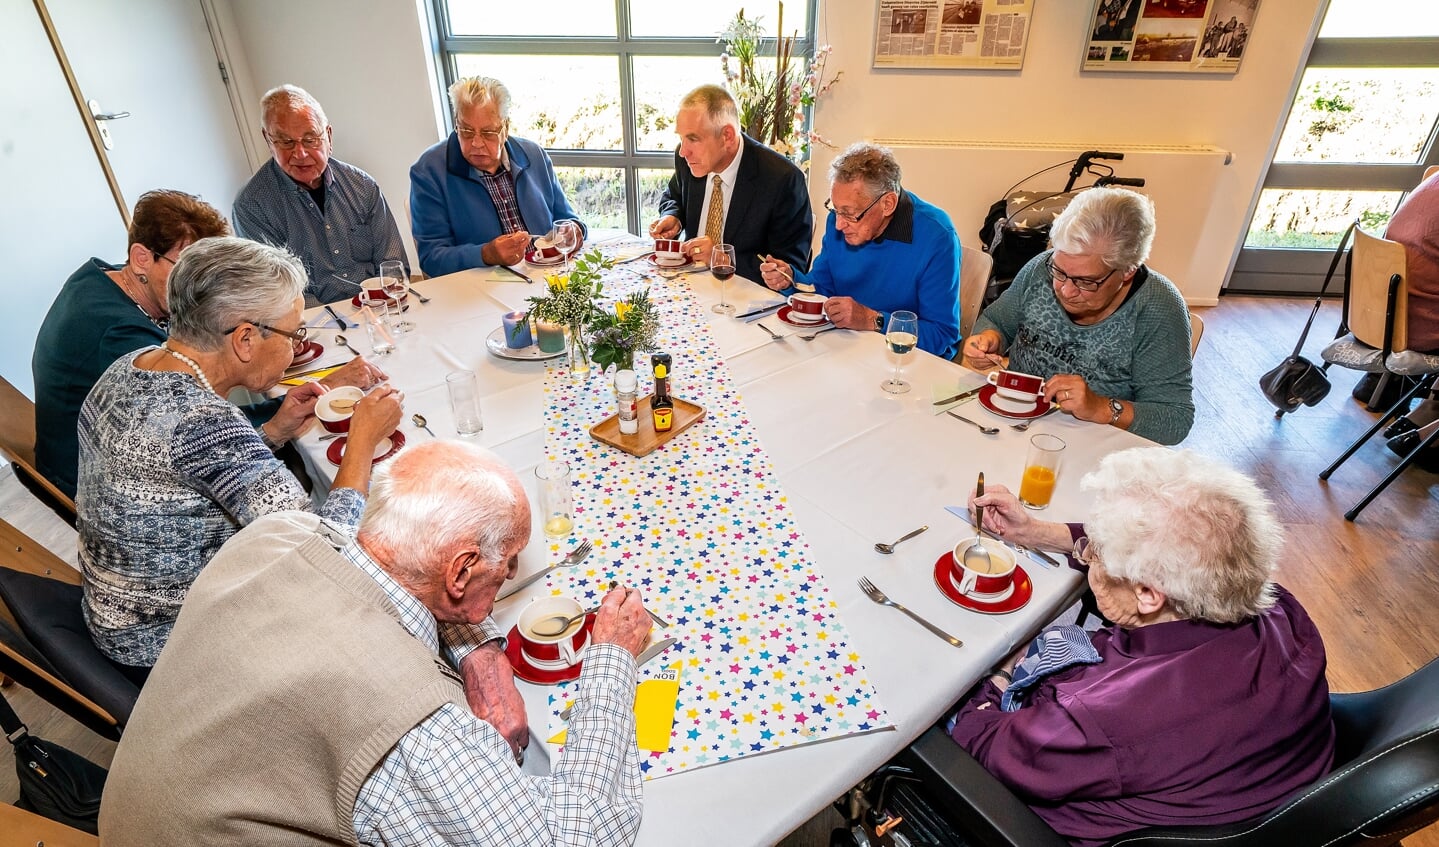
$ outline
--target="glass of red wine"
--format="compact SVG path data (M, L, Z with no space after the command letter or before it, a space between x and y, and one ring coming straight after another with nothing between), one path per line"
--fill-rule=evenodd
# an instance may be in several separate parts
M713 312L725 315L734 315L736 310L734 306L726 302L726 289L728 280L734 276L736 268L736 256L734 246L726 244L717 244L713 247L710 265L711 274L720 282L720 302L712 307Z

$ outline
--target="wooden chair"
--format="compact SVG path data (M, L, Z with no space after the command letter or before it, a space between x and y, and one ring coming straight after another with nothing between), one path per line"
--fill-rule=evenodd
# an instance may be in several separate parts
M117 741L140 690L93 645L80 610L80 575L66 563L8 523L0 519L0 671L103 737Z
M36 424L34 403L5 379L0 378L0 452L11 464L17 478L26 488L72 527L76 524L76 507L74 501L38 472L35 465Z
M1193 359L1196 353L1203 335L1205 327L1204 322L1200 316L1192 312L1190 313L1191 333L1191 359Z
M962 253L960 283L960 304L961 308L960 329L961 338L967 337L979 315L994 261L989 254L975 248L962 245Z
M38 847L98 847L99 841L96 836L18 808L7 803L0 803L0 832L8 833L3 843L20 847L31 845Z

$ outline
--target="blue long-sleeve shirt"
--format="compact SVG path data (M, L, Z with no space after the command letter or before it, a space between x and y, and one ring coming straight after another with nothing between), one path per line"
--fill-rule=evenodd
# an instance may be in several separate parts
M795 272L795 280L812 284L818 293L828 296L846 296L871 309L879 311L886 325L891 311L911 310L919 317L918 347L948 360L956 354L959 338L959 279L961 255L960 240L946 212L905 190L888 226L876 239L858 246L849 246L835 226L835 213L829 213L820 253L808 274Z

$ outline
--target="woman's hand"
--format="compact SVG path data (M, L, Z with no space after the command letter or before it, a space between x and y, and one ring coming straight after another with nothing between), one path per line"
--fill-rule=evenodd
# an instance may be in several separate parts
M366 391L387 379L387 374L378 367L361 356L357 356L319 381L322 386L327 390L345 386L352 386Z
M968 499L968 504L971 510L980 505L985 506L984 529L996 537L1018 545L1040 549L1067 551L1072 547L1067 524L1037 520L1019 502L1015 495L1003 485L986 485L984 496L976 496L972 491Z
M327 390L317 382L306 382L292 388L285 394L279 407L272 418L262 426L267 437L276 444L283 444L298 436L307 427L317 400Z
M1080 420L1099 423L1108 423L1113 415L1106 399L1092 392L1085 379L1077 374L1056 374L1045 381L1043 390L1045 399L1049 402L1058 406L1060 410Z
M966 339L962 349L964 364L972 369L983 372L991 369L1003 362L1003 337L997 330L989 329L976 334L972 334Z
M345 456L346 460L354 453L362 452L367 458L375 447L399 426L402 414L403 393L389 385L381 385L360 400L356 406L351 420Z

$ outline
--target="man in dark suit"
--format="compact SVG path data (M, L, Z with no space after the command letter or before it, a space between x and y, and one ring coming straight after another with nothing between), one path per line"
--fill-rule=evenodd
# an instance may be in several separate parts
M684 96L675 123L681 142L675 156L675 171L659 204L660 217L648 230L654 238L687 238L682 248L686 255L708 265L713 245L722 243L734 246L738 275L759 282L761 253L805 270L810 264L813 219L804 175L790 160L740 132L737 107L731 95L720 86L704 85Z

